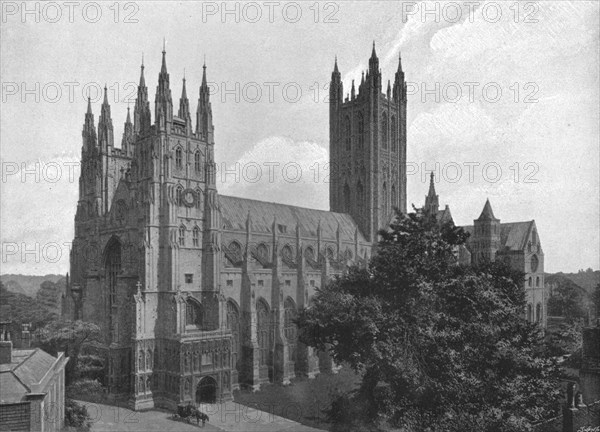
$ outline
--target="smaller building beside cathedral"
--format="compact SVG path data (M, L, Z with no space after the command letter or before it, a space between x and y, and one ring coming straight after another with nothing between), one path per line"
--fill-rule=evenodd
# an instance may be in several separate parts
M518 222L502 223L494 214L491 203L488 198L479 217L473 221L473 225L463 226L464 230L470 234L465 247L459 251L459 261L464 264L501 260L509 264L514 269L525 273L525 279L523 285L526 295L527 306L525 313L528 321L539 323L545 329L547 322L547 315L546 311L547 297L544 285L544 256L536 225L534 220ZM430 179L429 192L425 199L424 211L433 216L441 223L454 223L448 204L443 210L439 210L439 198L435 191L434 176L432 172Z

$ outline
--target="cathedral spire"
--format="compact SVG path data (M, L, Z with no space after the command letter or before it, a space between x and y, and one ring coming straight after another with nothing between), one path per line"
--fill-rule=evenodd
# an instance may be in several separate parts
M186 121L187 126L191 128L191 116L189 106L189 101L187 95L186 86L185 71L184 74L182 90L182 94L180 100L180 104L179 108L178 117Z
M108 100L108 93L106 84L105 83L104 92L104 99L101 108L101 112L99 120L98 129L98 141L101 149L105 150L109 147L113 147L114 145L113 127L111 115L111 111L110 106Z
M133 157L133 126L131 122L130 109L128 105L127 110L127 115L126 120L124 124L123 137L122 135L121 147L122 151L129 157Z
M399 102L404 96L404 90L405 84L404 82L405 78L404 73L402 69L401 57L401 53L399 53L399 59L397 72L395 73L395 77L393 89L393 97L394 101Z
M203 69L202 83L199 90L199 95L197 112L196 117L196 133L203 137L208 141L212 141L213 136L212 135L213 130L212 127L212 110L210 102L210 91L207 83L206 60L204 60Z
M434 196L435 194L435 187L434 182L435 176L434 178L434 174L433 170L430 174L430 179L429 192L429 196Z
M88 102L87 111L85 115L84 125L82 133L83 143L83 150L85 151L90 150L96 146L96 129L94 123L94 117L92 111L91 103L91 99L92 98L88 97Z
M166 60L166 42L165 38L163 38L163 42L162 59L161 72L162 74L166 74L167 73Z
M144 65L144 56L142 52L141 72L140 75L139 87L144 87L146 86L145 82L144 71L145 66Z
M376 49L375 45L375 41L373 41L372 51L371 58L372 59L377 59Z
M137 96L134 107L134 134L139 135L149 130L151 121L150 107L148 97L148 90L145 82L144 71L144 56L142 52L142 62L140 68L140 78L138 87Z
M167 71L166 58L165 39L163 39L162 64L159 76L155 99L155 121L159 129L167 130L167 124L172 122L173 112L173 108L172 99L169 81L169 75Z
M435 182L434 172L432 171L430 175L430 182L428 195L426 196L424 209L425 213L432 217L437 217L438 212L439 208L439 198L437 194L436 195L434 180Z

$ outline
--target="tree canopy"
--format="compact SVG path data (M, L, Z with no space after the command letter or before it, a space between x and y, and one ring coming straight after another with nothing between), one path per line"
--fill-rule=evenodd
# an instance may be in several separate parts
M455 256L459 247L463 247L468 234L453 225L439 225L418 211L407 215L399 214L388 230L381 232L381 239L367 269L352 266L346 274L334 280L315 295L313 305L298 315L301 341L321 349L329 349L337 363L345 362L364 375L358 392L337 402L330 411L343 429L359 428L402 427L411 431L442 430L463 430L500 431L527 430L533 423L556 414L558 406L558 369L551 359L545 357L539 328L525 320L524 275L498 262L486 263L477 267L457 265ZM333 412L338 409L351 411L346 415Z

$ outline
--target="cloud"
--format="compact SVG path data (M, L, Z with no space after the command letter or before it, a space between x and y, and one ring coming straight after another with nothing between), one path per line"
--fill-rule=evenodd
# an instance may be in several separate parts
M328 191L329 159L328 150L315 142L295 141L288 137L275 136L263 140L255 144L235 162L227 165L222 164L217 175L218 189L221 194L274 202L318 209L328 209Z

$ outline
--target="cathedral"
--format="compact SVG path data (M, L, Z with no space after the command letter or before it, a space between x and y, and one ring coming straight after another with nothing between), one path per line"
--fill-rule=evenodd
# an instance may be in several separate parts
M231 399L233 390L243 387L257 389L265 382L289 383L294 376L312 377L321 372L338 370L327 352L320 352L299 342L294 319L297 310L309 305L316 290L352 264L366 265L379 229L388 225L396 208L406 212L406 86L400 61L393 81L385 90L374 45L368 69L345 97L336 59L330 85L330 212L221 195L216 188L215 133L205 64L195 117L191 109L184 77L177 113L174 108L165 50L156 88L153 120L143 63L132 116L128 109L120 147L116 146L106 88L97 126L89 99L82 132L81 170L69 283L63 310L66 318L94 322L101 327L104 340L96 348L107 361L105 385L111 393L127 394L132 409L171 408L181 402L211 402Z
M287 384L295 376L313 377L320 372L336 372L338 367L325 350L320 352L298 341L294 319L297 309L309 306L317 289L353 264L367 265L380 228L388 226L396 208L406 213L406 114L407 104L405 79L400 59L392 84L389 80L385 89L374 45L367 70L345 95L336 59L330 82L330 210L324 211L222 195L216 188L215 131L205 64L195 114L191 110L184 77L177 113L174 109L165 49L156 88L153 117L142 63L133 116L128 107L120 148L116 146L106 88L97 126L89 99L82 132L81 172L73 243L70 260L70 278L63 306L63 317L98 323L104 340L95 347L106 360L106 383L109 392L128 396L131 409L173 408L179 403L231 400L233 391L241 387L255 389L268 382ZM489 201L472 227L464 227L473 234L460 256L463 260L503 259L528 272L529 320L543 320L543 257L534 221L504 225L494 216ZM452 220L449 209L439 210L433 178L424 208L441 221Z

